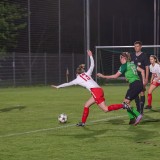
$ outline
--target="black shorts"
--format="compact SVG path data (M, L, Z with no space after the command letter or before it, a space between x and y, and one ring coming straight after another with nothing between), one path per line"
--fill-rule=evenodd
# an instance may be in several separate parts
M127 91L125 98L129 100L132 100L136 98L140 93L143 89L143 83L139 80L137 80L132 83L130 83L129 88Z

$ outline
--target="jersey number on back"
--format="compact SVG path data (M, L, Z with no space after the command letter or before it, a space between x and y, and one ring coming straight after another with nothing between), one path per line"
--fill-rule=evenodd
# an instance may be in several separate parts
M80 74L80 76L83 80L87 81L90 80L90 77L84 73Z

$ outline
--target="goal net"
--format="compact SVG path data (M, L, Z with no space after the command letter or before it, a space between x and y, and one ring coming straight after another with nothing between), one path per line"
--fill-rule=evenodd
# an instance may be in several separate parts
M120 61L120 54L123 52L128 52L131 54L132 54L136 51L134 51L134 46L96 46L95 49L95 74L100 73L107 75L115 74L118 70L121 64ZM150 55L156 55L159 59L160 57L160 45L143 45L142 50L142 52L146 53L148 60ZM123 75L116 80L108 80L107 79L107 83L126 83L126 81L124 77L124 75ZM96 81L97 81L100 83L104 83L106 80L103 80L96 77Z

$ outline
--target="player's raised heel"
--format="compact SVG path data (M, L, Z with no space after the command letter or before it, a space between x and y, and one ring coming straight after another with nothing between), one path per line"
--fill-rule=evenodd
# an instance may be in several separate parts
M134 124L135 126L140 123L140 122L142 119L143 115L141 113L136 119L135 123Z
M78 126L84 127L85 125L85 123L80 122L75 125Z

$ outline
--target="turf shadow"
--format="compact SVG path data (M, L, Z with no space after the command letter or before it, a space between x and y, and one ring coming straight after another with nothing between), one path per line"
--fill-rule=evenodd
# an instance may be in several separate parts
M160 109L154 109L156 108L152 109L154 108L150 109L146 109L145 108L144 113L148 113L146 114L156 112L160 112Z
M113 120L108 120L108 123L112 123L114 125L120 124L124 124L126 122L122 119L111 119Z
M152 109L149 111L154 112L160 112L160 109Z
M95 130L91 129L87 127L77 127L81 130L87 131L84 133L80 133L82 132L74 134L72 133L73 134L68 133L64 134L53 134L51 135L62 136L69 137L81 140L81 139L86 140L84 139L91 141L91 142L95 142L97 139L97 138L102 136L108 132L108 131L107 129Z
M17 110L21 110L26 108L26 106L17 105L19 106L9 107L0 109L0 112L7 112L17 109Z
M87 131L87 133L83 133L74 135L73 137L77 139L91 139L95 141L96 139L102 135L106 134L107 130L106 129L100 130L92 130L87 127L83 127L85 128L83 129ZM88 133L89 131L89 135Z
M145 115L145 116L141 123L140 124L154 123L159 122L160 122L160 119L156 119L147 115Z
M155 146L160 145L154 141L156 140L153 140L154 137L158 137L159 135L158 130L157 132L149 130L146 130L142 128L137 126L136 128L134 127L130 127L129 130L132 134L133 132L135 136L134 136L133 140L135 143L139 143L147 145L147 144Z

